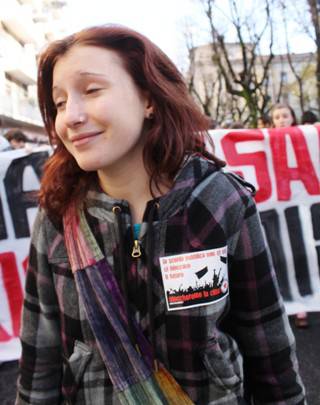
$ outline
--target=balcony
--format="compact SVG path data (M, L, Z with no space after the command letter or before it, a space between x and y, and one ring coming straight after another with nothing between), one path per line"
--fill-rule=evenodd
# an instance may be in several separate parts
M1 20L4 25L11 34L24 44L29 43L39 44L43 43L43 35L33 21L32 13L32 9L31 5L27 4L21 5L15 0L11 0L1 11Z
M32 49L30 49L26 46L21 48L17 47L7 54L3 61L3 65L4 71L10 75L16 80L26 85L30 85L35 84L37 71L35 55Z
M0 98L0 116L5 117L14 121L21 122L35 126L39 127L43 127L43 125L39 109L37 105L36 101L33 96L23 96L20 92L15 89L16 86L12 85L12 88L9 92L7 88L5 96Z

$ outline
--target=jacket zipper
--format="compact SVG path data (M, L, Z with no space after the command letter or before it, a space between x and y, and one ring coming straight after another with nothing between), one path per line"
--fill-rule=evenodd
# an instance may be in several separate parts
M134 258L139 258L141 255L140 241L138 239L134 239L133 244L132 253L131 251L131 256Z
M141 245L140 236L140 228L138 234L135 233L134 226L135 225L131 224L132 235L133 245L131 253L131 257L136 259L137 258L141 257L142 253L140 243ZM140 226L141 228L141 225Z

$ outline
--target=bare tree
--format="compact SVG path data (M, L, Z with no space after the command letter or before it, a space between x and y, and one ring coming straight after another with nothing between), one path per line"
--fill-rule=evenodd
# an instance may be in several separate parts
M283 26L285 37L285 42L287 53L286 57L291 70L297 82L298 92L297 96L299 100L300 108L302 114L305 109L306 93L304 90L304 83L305 81L311 66L314 59L312 53L310 53L308 59L306 59L304 64L303 64L302 68L298 69L295 65L293 59L290 45L288 29L288 17L289 13L287 11L285 1L280 1L280 5L282 12L282 18Z
M203 90L201 93L195 85L195 69L196 61L195 63L194 49L189 47L188 51L190 66L187 76L187 83L190 94L193 95L196 100L201 107L204 113L208 116L212 115L211 111L214 97L214 91L216 86L216 82L214 80L210 80L207 76L200 71L201 76L200 80Z
M240 68L236 69L234 62L228 48L228 44L222 31L218 28L217 13L217 7L214 0L199 0L202 4L208 20L211 34L212 52L212 61L218 68L220 73L224 80L226 91L232 96L243 100L245 108L240 109L237 102L238 109L237 113L244 122L252 126L256 126L259 115L263 114L270 97L266 92L268 79L268 75L273 57L273 23L271 9L270 5L272 0L264 0L264 5L262 15L259 19L259 27L249 15L242 16L236 0L229 0L230 16L226 17L235 30L240 50L241 58ZM261 44L268 36L269 46L269 53L267 57L261 57ZM257 16L252 10L251 15Z
M218 121L221 110L221 103L219 98L215 97L221 87L221 77L214 77L213 75L209 75L204 72L203 66L203 62L196 60L194 41L191 27L186 22L184 29L184 34L186 47L187 47L189 63L189 69L186 76L188 88L190 93L195 99L207 116L212 118L216 121ZM201 90L194 82L201 83Z
M278 0L278 2L282 8L286 10L287 17L290 14L291 21L295 22L296 29L306 34L314 42L316 51L315 56L316 61L315 66L315 74L317 94L316 98L317 98L318 113L320 114L320 5L319 0ZM305 72L309 72L311 70L306 66Z
M320 114L320 5L319 0L307 0L310 8L311 19L313 27L313 36L316 46L316 56L317 60L316 67L317 93L317 97L318 111Z

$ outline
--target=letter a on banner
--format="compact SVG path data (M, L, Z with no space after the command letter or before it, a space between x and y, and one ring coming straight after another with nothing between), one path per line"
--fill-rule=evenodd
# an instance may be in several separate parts
M270 144L273 156L278 194L278 199L281 201L286 201L290 200L291 196L290 182L294 180L299 180L303 183L305 188L309 195L316 195L320 194L319 180L316 173L308 148L304 134L298 127L292 127L289 132L287 128L283 129L276 129L270 130ZM287 142L291 141L297 163L297 167L289 167L288 162L288 157Z

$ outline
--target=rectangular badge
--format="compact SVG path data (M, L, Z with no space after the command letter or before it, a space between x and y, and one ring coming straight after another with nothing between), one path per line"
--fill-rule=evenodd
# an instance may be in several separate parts
M163 257L159 259L166 298L167 308L169 311L189 308L213 304L228 295L229 291L227 264L227 246L213 249Z

